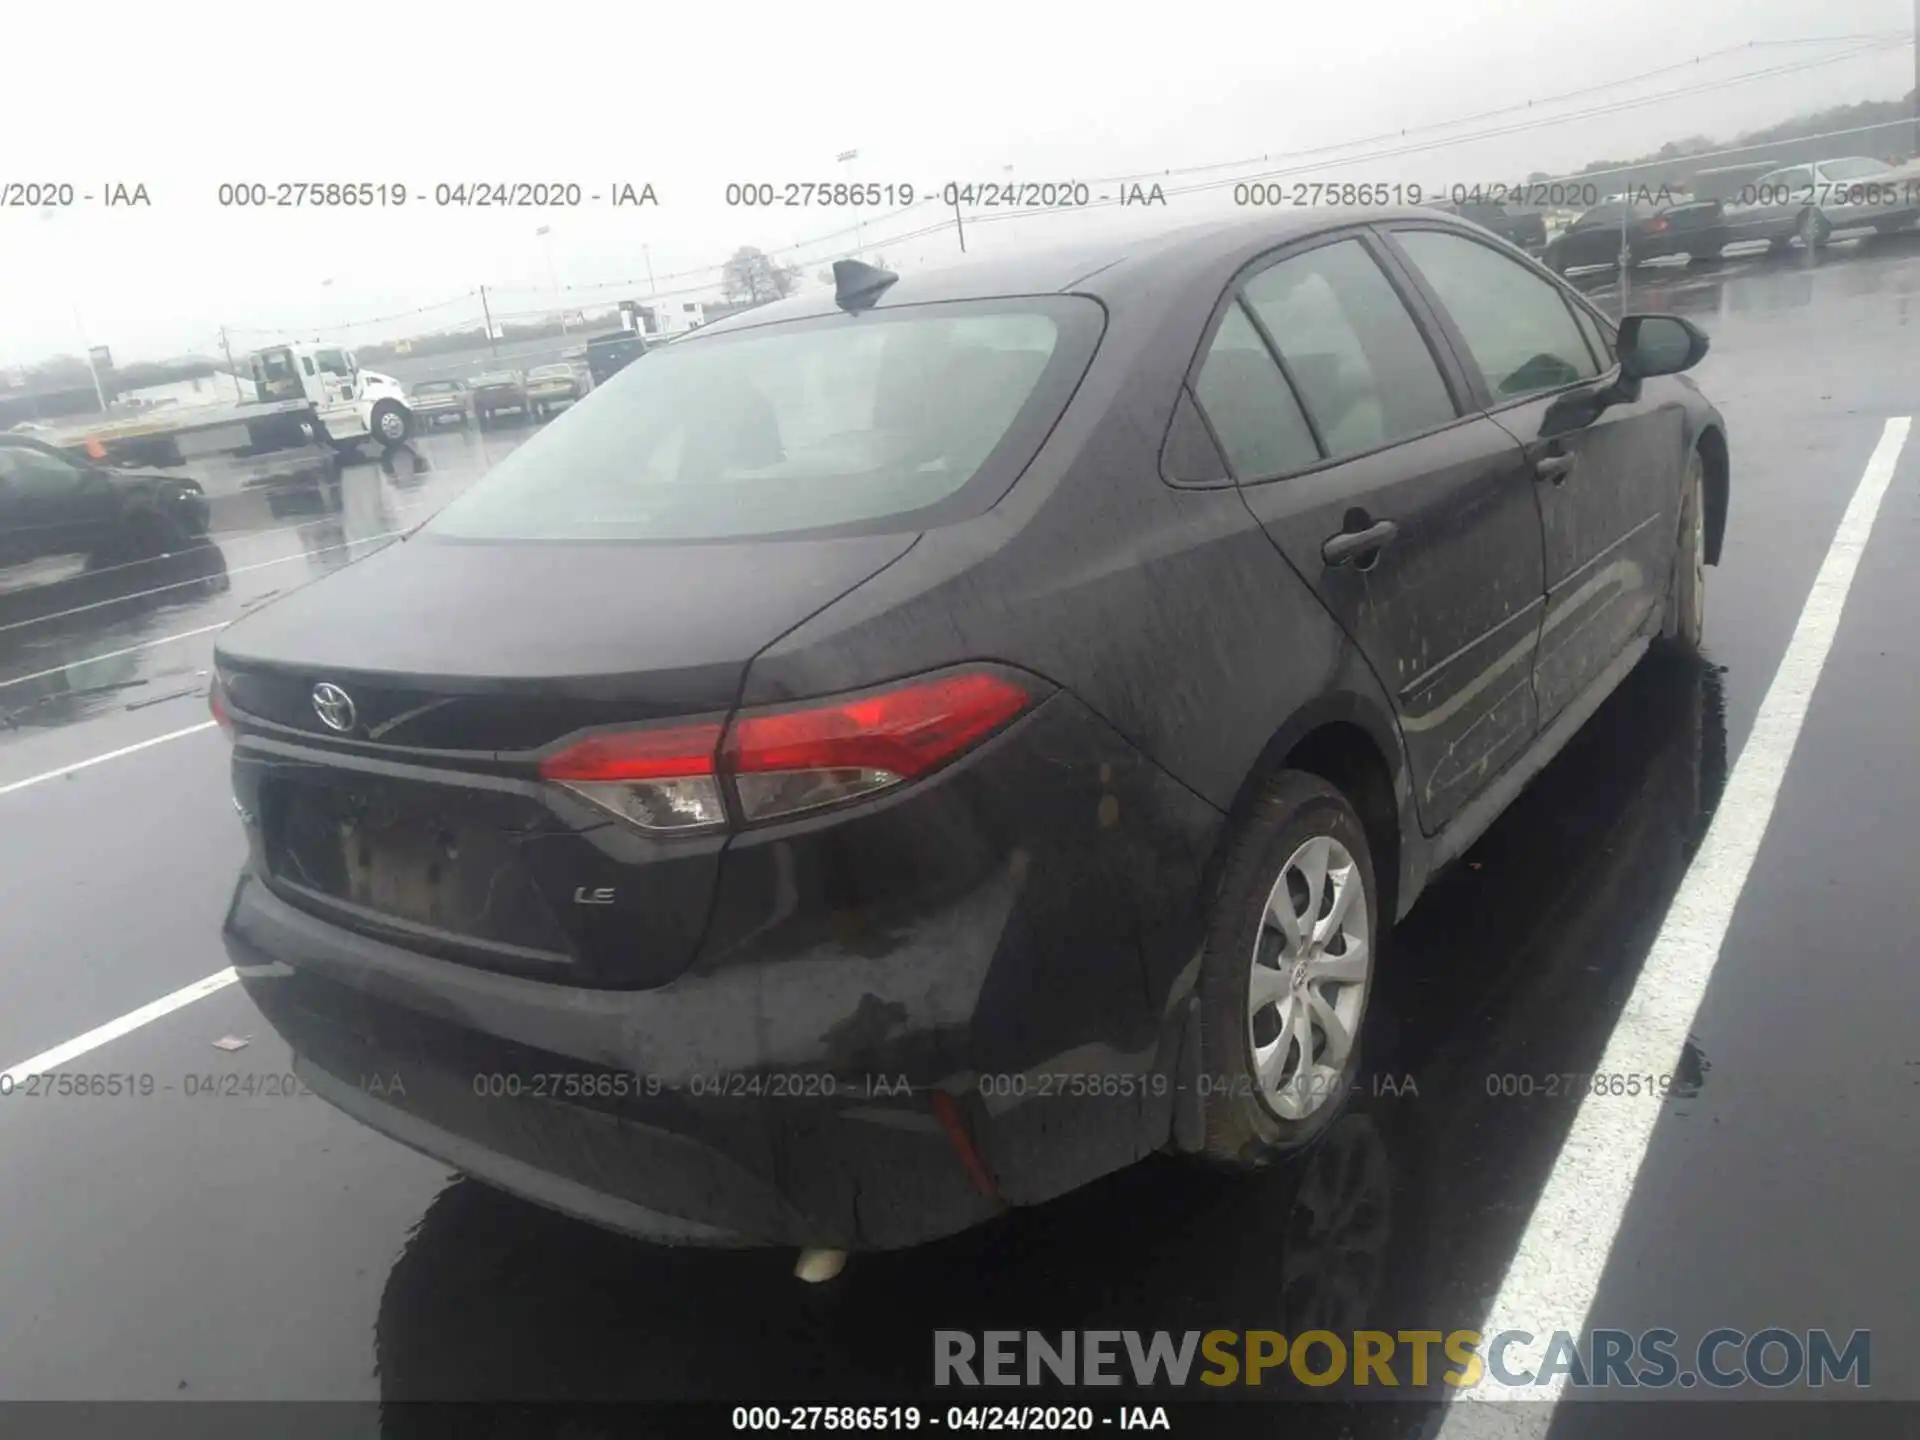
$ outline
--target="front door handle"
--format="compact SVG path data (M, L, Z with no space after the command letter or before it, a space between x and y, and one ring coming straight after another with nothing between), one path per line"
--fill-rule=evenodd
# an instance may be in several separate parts
M1323 560L1330 566L1340 566L1357 556L1376 551L1395 540L1398 533L1398 525L1390 520L1382 520L1358 531L1344 531L1326 540L1322 548Z
M1551 481L1556 486L1562 485L1577 463L1577 456L1570 454L1546 455L1535 462L1535 470L1538 478Z

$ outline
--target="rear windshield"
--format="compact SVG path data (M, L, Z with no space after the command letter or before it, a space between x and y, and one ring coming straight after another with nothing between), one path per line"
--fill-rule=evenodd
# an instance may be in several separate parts
M528 377L532 379L566 377L570 378L572 374L571 366L564 365L549 365L535 368L528 372Z
M1608 202L1592 208L1579 216L1575 223L1575 228L1584 228L1601 224L1618 224L1625 215L1635 219L1649 219L1654 213L1653 208L1644 202Z
M1072 393L1098 339L1103 312L1090 300L1054 296L908 307L799 321L682 341L621 372L511 454L429 523L432 533L472 539L631 540L720 539L827 530L903 527L908 519L928 521L997 499L1028 461Z
M457 392L459 382L444 380L422 382L414 387L414 394L419 395L448 393Z
M1819 168L1828 180L1841 181L1866 179L1891 172L1891 167L1880 161L1865 157L1852 157L1824 162Z

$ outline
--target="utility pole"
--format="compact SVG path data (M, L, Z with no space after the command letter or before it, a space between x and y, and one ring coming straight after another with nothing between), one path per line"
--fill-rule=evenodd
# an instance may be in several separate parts
M536 229L536 236L545 238L545 249L550 285L556 296L560 309L560 319L564 338L568 333L568 327L565 298L557 280L557 273L554 265L550 226L542 225Z
M1618 254L1619 280L1618 284L1619 306L1621 316L1625 315L1629 297L1631 263L1628 230L1628 220L1633 208L1631 187L1628 192L1629 197L1623 204L1620 227L1620 244Z
M220 329L220 340L227 363L228 372L233 378L235 385L235 396L239 398L241 380L233 359L227 328L223 325Z
M483 283L479 288L479 293L483 308L483 315L490 353L497 358L497 347L495 341L495 334L487 299L486 287Z
M646 266L649 284L649 301L656 299L657 290L651 265L650 254L650 246L643 244L643 256ZM1916 0L1919 4L1920 0Z
M956 226L961 253L966 253L966 248L964 234L964 227L958 190L956 187L954 205L956 221Z
M1914 75L1915 85L1912 103L1914 124L1913 129L1911 158L1920 160L1920 0L1915 0L1914 7L1915 32L1914 37Z
M87 340L77 303L70 301L70 306L86 357L88 367L100 412L104 416L108 411L108 403L93 356L92 349Z

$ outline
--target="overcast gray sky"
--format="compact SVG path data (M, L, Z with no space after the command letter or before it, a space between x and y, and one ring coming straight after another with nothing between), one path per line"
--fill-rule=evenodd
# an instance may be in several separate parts
M741 243L771 248L828 235L798 256L809 275L855 245L852 212L727 209L728 180L856 179L933 188L951 178L1085 179L1271 155L1268 164L1166 181L1170 185L1300 166L1300 153L1409 130L1406 139L1337 152L1322 178L1436 185L1502 180L1638 153L1692 132L1723 136L1823 106L1901 96L1914 84L1912 43L1833 40L1723 52L1751 43L1912 32L1914 0L1613 0L1599 7L1478 0L1088 7L978 0L956 5L772 6L737 0L723 6L490 4L324 8L225 4L11 7L0 29L14 63L0 92L0 181L71 181L80 192L144 183L150 209L0 210L0 364L106 343L120 361L212 348L220 325L233 327L235 349L453 300L417 323L477 318L476 286L488 284L498 314L550 308L556 279L578 304L645 296L648 258L661 290L716 292L716 264ZM435 207L438 182L576 180L587 193L652 182L658 207L499 211ZM396 181L417 192L404 208L324 212L222 210L222 181ZM967 225L970 251L1041 242L1087 227L1201 218L1232 206L1224 187L1143 215L1115 211ZM938 205L865 227L858 239L898 267L956 256L952 225L914 241L886 240L947 218ZM352 342L410 327L387 324L328 331ZM1427 128L1526 104L1532 108L1436 132ZM1680 67L1633 84L1576 94L1666 66Z

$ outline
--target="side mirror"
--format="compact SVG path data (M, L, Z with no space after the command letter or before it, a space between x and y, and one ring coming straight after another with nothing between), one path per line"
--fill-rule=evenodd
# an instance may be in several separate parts
M1639 314L1624 316L1619 327L1617 350L1623 379L1635 380L1680 373L1693 368L1708 353L1709 337L1698 326L1683 317L1666 314Z

